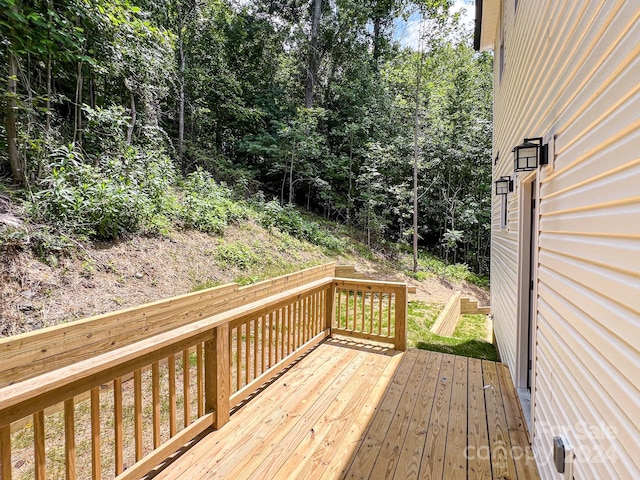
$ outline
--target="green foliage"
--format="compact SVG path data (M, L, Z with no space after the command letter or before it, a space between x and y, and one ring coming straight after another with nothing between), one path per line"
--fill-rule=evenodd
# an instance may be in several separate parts
M488 278L480 276L472 272L466 264L448 264L439 258L422 252L419 256L418 263L421 270L416 273L407 272L415 278L420 281L425 279L429 276L437 276L446 280L457 282L467 281L486 289L489 285Z
M50 173L39 184L39 188L26 208L33 219L53 225L64 231L100 239L114 239L126 232L142 231L147 224L156 228L167 222L163 217L172 204L170 193L171 177L167 178L166 172L171 172L171 164L167 157L158 152L143 152L129 147L119 156L106 158L102 166L86 164L80 151L73 145L56 148L50 156Z
M325 248L331 251L339 251L343 246L342 242L324 229L317 223L304 218L296 209L291 206L282 206L274 200L265 204L264 209L260 218L260 222L266 229L275 228L294 237Z
M310 35L311 11L308 3L259 0L249 2L174 0L163 2L76 0L61 2L0 0L0 23L4 48L0 52L0 76L8 80L0 93L0 105L6 120L0 128L0 175L10 171L17 181L35 190L29 213L35 222L49 222L63 231L111 240L132 231L166 234L178 226L221 235L228 224L245 219L246 210L219 181L225 180L244 195L263 190L265 195L366 232L366 246L404 244L412 225L412 169L415 116L418 112L418 228L422 246L481 275L488 272L490 234L492 55L474 53L466 31L450 11L451 0L363 2L338 2L322 9L316 32ZM262 223L335 252L342 248L341 242L291 206L267 205ZM423 19L423 54L397 40L399 23ZM16 130L15 142L7 142L9 131Z
M247 270L257 265L260 261L260 257L247 245L241 242L227 242L219 244L215 253L216 262L223 267L235 267L243 270Z
M199 291L211 288L216 287L222 284L219 280L211 279L206 279L206 280L194 282L193 286L191 289L192 292Z
M233 200L231 190L224 186L217 184L208 172L199 169L188 175L182 186L184 197L180 211L180 215L185 227L192 228L208 233L221 234L229 223L236 222L247 218L248 210L240 203Z

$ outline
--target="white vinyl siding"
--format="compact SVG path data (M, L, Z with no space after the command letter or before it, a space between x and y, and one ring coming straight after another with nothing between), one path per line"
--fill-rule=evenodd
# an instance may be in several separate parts
M566 433L577 453L575 479L615 478L622 479L640 478L640 2L618 0L519 0L516 17L513 8L506 8L505 67L500 83L497 64L495 77L494 152L509 152L526 137L544 136L552 152L549 167L539 168L538 243L533 445L542 479L561 479L551 460L553 435ZM508 364L515 378L518 338L518 210L524 175L520 174L514 192L509 194L509 228L500 229L500 197L493 196L493 216L491 292L496 338L502 360ZM494 180L503 175L514 175L511 156L503 154L494 169ZM505 7L513 7L512 0L506 0Z

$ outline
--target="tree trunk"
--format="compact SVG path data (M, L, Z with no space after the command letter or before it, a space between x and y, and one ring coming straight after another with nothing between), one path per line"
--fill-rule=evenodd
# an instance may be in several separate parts
M353 137L351 133L350 135L349 163L348 182L347 209L347 225L351 227L351 214L353 203L352 195L353 179L352 181L353 174L352 170L353 156Z
M180 2L177 3L178 14L178 33L179 61L179 108L178 131L178 157L182 172L184 175L186 172L186 166L184 158L184 141L185 119L185 87L184 83L185 77L185 66L186 62L184 49L183 26L183 17Z
M47 137L51 134L51 106L52 84L52 56L53 55L49 54L47 64L47 92L46 107L46 111L45 132Z
M293 180L294 164L296 148L296 143L294 140L291 156L291 161L289 173L289 198L288 202L290 206L293 202Z
M310 109L313 105L313 99L319 65L319 55L318 46L319 28L321 16L321 12L322 0L312 0L311 11L311 31L309 45L309 56L306 75L305 92L305 107Z
M421 48L419 50L420 59L417 72L415 95L414 128L414 150L413 173L413 272L418 272L418 170L419 150L418 146L419 132L419 122L420 102L421 98L420 91L420 87L424 55ZM420 38L422 35L422 24L420 30Z
M75 101L75 113L74 126L75 124L73 141L81 147L82 141L82 103L83 99L82 95L83 79L83 65L81 61L79 61L77 69L77 77Z
M131 144L132 141L132 137L136 121L137 114L134 94L132 90L130 93L131 107L131 117L129 126L127 130L127 144Z
M381 19L377 14L373 21L373 31L374 35L373 44L373 56L374 64L377 71L378 68L378 61L380 53L380 48L381 26Z
M89 68L90 72L89 81L89 104L93 110L94 108L95 110L96 103L95 96L95 81L93 71L90 66Z
M17 108L17 87L18 61L14 54L8 50L8 73L7 90L9 97L7 104L5 119L9 161L13 179L25 185L26 179L24 166L20 158L17 143L17 118L16 114Z

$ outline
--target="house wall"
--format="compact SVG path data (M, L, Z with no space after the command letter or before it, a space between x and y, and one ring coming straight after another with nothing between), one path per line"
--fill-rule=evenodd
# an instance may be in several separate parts
M579 479L640 478L640 2L629 0L518 0L504 0L501 17L504 30L504 71L500 73L500 21L493 40L495 53L494 159L494 180L503 175L514 175L511 149L526 137L543 136L550 147L550 165L532 174L518 174L514 192L508 196L508 228L501 228L501 198L493 196L491 284L495 334L501 357L522 385L522 366L518 362L519 323L522 319L519 276L527 243L519 219L525 200L526 183L537 175L539 197L535 288L535 365L533 387L533 446L542 479L561 479L551 460L553 436L564 432L576 453L574 478Z

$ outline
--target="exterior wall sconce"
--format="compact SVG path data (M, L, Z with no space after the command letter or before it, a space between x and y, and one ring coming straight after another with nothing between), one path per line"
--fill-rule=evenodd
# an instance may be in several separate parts
M525 138L523 143L513 148L514 158L514 171L517 172L534 170L540 165L548 165L548 144L542 144L543 139L539 137L536 138Z
M503 176L495 182L495 195L508 195L509 192L513 192L513 180L508 176Z

